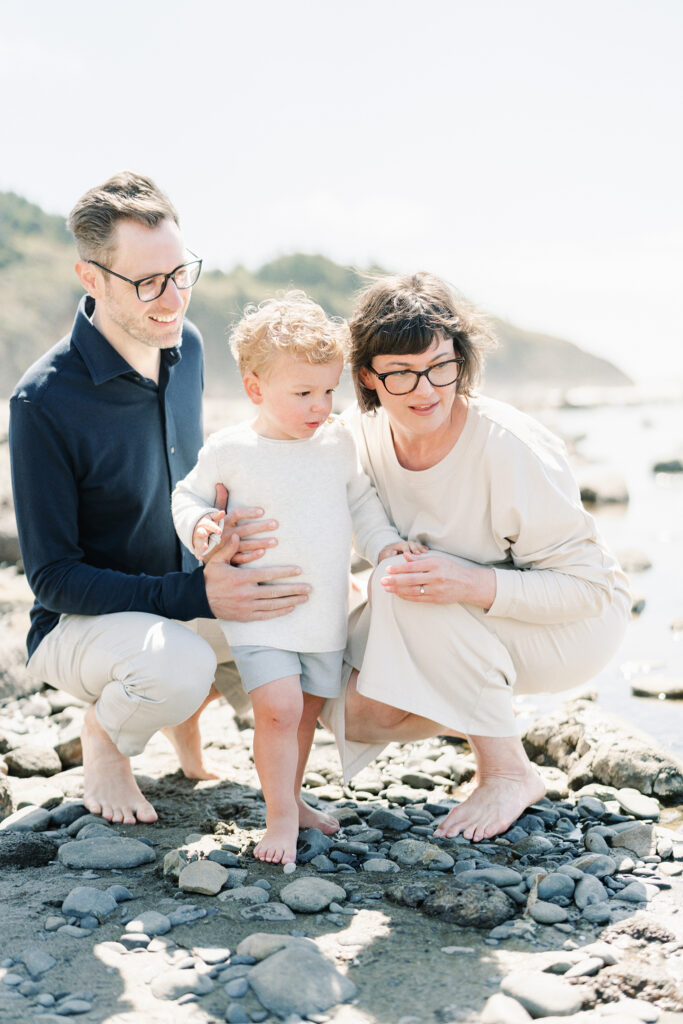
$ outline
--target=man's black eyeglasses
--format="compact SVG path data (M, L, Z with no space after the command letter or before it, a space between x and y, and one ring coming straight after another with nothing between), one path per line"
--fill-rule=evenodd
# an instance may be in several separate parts
M180 265L169 273L155 275L134 281L115 272L93 260L86 261L107 273L131 284L135 287L138 298L143 302L150 302L160 297L166 288L168 281L172 279L177 288L181 290L192 287L198 279L202 268L202 259L197 259L190 262ZM192 256L197 255L188 250Z
M409 394L417 388L422 377L426 377L433 387L444 387L454 383L457 379L460 371L460 367L465 361L464 357L455 357L421 371L409 370L393 371L385 373L379 373L371 366L366 367L382 382L388 393L395 395L404 395Z

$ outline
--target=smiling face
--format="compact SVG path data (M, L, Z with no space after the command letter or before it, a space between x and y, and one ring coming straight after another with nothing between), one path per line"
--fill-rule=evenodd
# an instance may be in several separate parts
M96 300L95 324L103 335L116 347L124 353L139 347L156 350L169 348L179 343L185 313L190 301L191 289L178 290L173 281L169 280L161 296L152 302L141 302L133 285L89 265L85 273L93 285L87 288ZM133 281L154 275L169 273L189 259L179 228L172 220L166 219L152 229L129 218L118 222L112 237L112 251L107 263L109 269Z
M254 428L261 436L281 440L300 440L312 437L316 431L328 418L332 409L333 393L339 382L343 366L341 358L322 364L311 364L304 360L297 360L284 353L280 353L274 357L265 374L257 375L250 371L244 376L244 386L249 397L259 408Z
M383 383L364 367L360 372L361 380L366 387L376 391L380 403L387 413L394 429L409 435L429 435L451 425L457 396L457 382L443 387L434 387L425 376L421 377L415 390L405 395L393 395L388 392ZM427 350L418 354L389 354L373 356L372 367L378 373L411 370L421 371L437 365L456 356L453 341L437 334Z

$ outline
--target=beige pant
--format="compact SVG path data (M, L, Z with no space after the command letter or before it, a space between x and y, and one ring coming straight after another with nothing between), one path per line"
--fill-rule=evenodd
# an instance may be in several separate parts
M29 661L28 670L33 677L95 705L99 721L121 753L129 757L140 753L156 730L183 722L199 708L214 683L240 713L250 705L230 661L230 649L216 620L202 619L181 623L148 613L121 612L98 616L63 615L58 624L41 642Z

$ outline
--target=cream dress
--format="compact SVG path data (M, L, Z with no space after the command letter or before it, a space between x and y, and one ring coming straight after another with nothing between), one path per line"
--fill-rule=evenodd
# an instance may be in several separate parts
M561 441L530 417L501 402L479 397L470 399L464 428L454 447L437 465L422 471L406 470L397 459L385 410L361 416L356 409L345 417L355 436L363 466L400 534L467 564L495 568L497 589L495 601L488 612L470 605L407 602L385 592L379 583L383 569L375 571L369 585L369 602L352 615L347 650L347 679L352 666L359 670L358 691L365 696L430 719L464 734L498 737L517 735L511 694L565 690L592 678L616 652L629 619L630 599L626 577L601 540L592 517L584 508ZM343 696L327 703L324 716L339 745L346 780L379 754L384 747L345 741Z

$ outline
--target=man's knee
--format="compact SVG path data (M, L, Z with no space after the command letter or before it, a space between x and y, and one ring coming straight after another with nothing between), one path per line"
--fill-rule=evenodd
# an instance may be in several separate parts
M153 660L145 671L155 677L155 685L160 699L164 701L174 713L173 717L180 721L188 717L200 706L208 694L216 673L216 657L209 644L197 635L181 627L176 627L165 639L164 643L155 653Z

